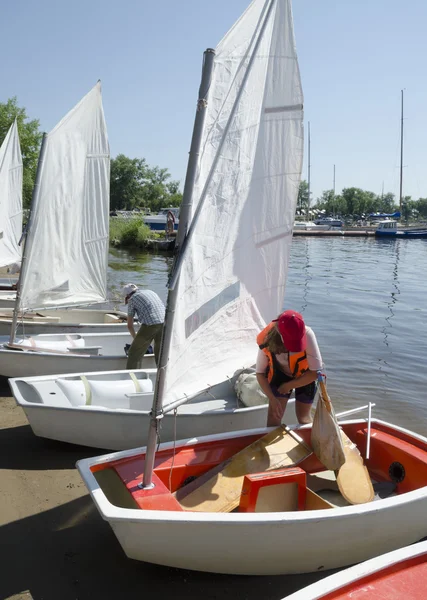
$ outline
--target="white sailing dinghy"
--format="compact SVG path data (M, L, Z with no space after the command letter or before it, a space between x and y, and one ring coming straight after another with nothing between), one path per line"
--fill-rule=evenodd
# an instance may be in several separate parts
M352 444L364 455L368 443L370 450L366 465L378 491L390 497L350 506L332 482L322 481L325 468L310 450L311 427L266 429L241 431L167 443L157 448L158 424L163 415L179 405L183 396L201 388L200 381L208 377L213 384L230 368L230 376L237 365L236 354L244 356L266 320L270 318L276 292L281 302L284 286L274 287L287 264L288 234L292 229L301 164L301 89L293 36L290 0L255 0L217 48L213 68L210 105L203 134L201 161L194 199L198 203L184 243L180 243L181 270L176 266L170 284L165 327L147 447L80 461L76 464L102 517L108 521L129 558L181 568L222 573L270 575L314 571L343 566L418 540L427 533L427 439L378 420L342 422L342 427ZM198 243L205 249L203 263L194 260ZM329 501L320 495L321 488L334 487ZM214 241L222 240L212 247L204 246L209 236ZM202 301L196 302L196 289L203 289ZM273 202L280 197L280 208Z
M44 135L40 155L33 195L31 212L25 242L10 340L0 348L0 375L7 376L61 373L126 368L125 344L132 342L129 332L63 334L37 335L27 338L15 339L15 330L20 314L30 310L67 308L104 302L107 294L107 274L109 215L109 148L102 104L100 81L96 86L69 112L48 135ZM151 356L143 366L154 367L154 360Z
M19 243L22 233L22 221L23 217L22 206L22 194L23 166L16 118L8 132L0 148L0 267L6 267L21 260L21 250ZM0 306L13 306L16 296L12 283L7 285L1 284L0 289Z
M119 311L74 309L79 304L92 304L105 301L108 251L109 205L109 150L99 85L69 113L45 139L44 163L41 167L41 177L31 209L30 224L26 242L26 251L20 282L21 296L16 307L16 293L12 291L0 291L0 336L9 334L13 321L13 310L19 310L15 324L18 334L31 335L38 333L94 333L127 331L126 314ZM22 165L16 123L12 127L0 151L0 168L1 222L4 226L0 240L0 267L21 261L21 250L18 244L22 234ZM78 124L77 119L85 110L89 111L84 122ZM95 147L91 148L90 131L96 136ZM97 93L99 97L98 106L96 100Z
M293 39L291 16L287 4L270 5L257 0L219 45L216 56L213 50L206 51L198 107L177 237L177 247L188 246L179 283L173 325L167 312L163 347L170 347L165 394L169 408L158 422L161 441L264 426L267 418L266 397L243 380L235 374L253 366L257 351L256 338L267 322L282 310L295 209L301 173L303 148L302 117L302 91ZM146 443L150 415L146 396L144 408L133 416L141 426L139 437L134 427L124 426L131 416L119 413L128 391L120 389L120 378L117 374L117 404L109 406L111 423L116 422L116 433L96 421L96 411L92 408L90 429L86 409L72 406L64 396L63 411L49 409L60 394L55 378L41 378L18 378L10 382L16 400L24 409L31 425L37 420L36 434L62 440L113 449L124 449ZM86 427L72 429L58 423L66 419L71 411ZM191 240L184 238L191 216L188 209L192 197L199 202L193 204L192 228L197 220ZM104 378L114 381L114 374L102 373ZM207 94L209 89L216 89L210 100ZM176 421L171 409L176 401ZM243 386L236 395L236 384ZM208 72L213 68L212 83ZM191 187L196 177L194 194Z

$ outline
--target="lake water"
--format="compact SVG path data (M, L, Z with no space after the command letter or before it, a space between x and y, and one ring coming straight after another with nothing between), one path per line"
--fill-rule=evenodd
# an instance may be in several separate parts
M325 365L328 391L337 412L372 401L376 403L373 415L400 425L427 436L427 397L426 372L427 348L427 240L378 240L370 238L323 238L299 237L293 239L284 307L298 310L316 333ZM154 290L165 300L168 271L172 263L172 256L111 249L109 265L109 281L110 297L122 302L120 291L123 283L132 282ZM257 351L254 341L254 360Z

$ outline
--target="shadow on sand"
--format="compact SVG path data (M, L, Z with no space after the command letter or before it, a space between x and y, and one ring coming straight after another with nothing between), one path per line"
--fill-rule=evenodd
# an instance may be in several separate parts
M28 590L34 600L119 600L123 598L141 598L150 593L158 597L186 598L186 600L224 598L277 600L326 575L326 573L295 576L265 577L246 577L219 575L184 571L130 560L125 556L110 527L99 516L88 495L58 507L9 524L0 528L0 559L1 563L0 598L6 598Z

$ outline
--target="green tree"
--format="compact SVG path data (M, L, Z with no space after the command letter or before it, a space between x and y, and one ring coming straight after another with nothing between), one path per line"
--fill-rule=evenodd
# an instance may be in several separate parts
M309 195L308 184L306 180L301 180L298 193L297 202L297 211L301 211L306 212L309 205Z
M0 103L0 146L3 141L11 125L16 117L17 121L23 162L23 198L24 208L28 208L30 204L35 177L42 134L39 130L39 119L28 120L26 109L18 106L17 97L9 98L6 103Z
M110 189L110 210L131 210L138 207L148 208L155 213L164 206L179 206L183 197L179 192L179 182L171 180L168 170L164 168L148 166L145 159L130 158L122 154L111 160Z
M416 209L418 210L419 216L422 216L423 218L427 218L427 198L419 198L419 199L416 203Z

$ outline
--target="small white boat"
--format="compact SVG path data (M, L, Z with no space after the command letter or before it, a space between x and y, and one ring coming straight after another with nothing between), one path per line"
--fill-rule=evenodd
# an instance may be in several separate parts
M15 378L8 380L17 404L23 408L34 434L41 437L87 446L115 450L134 448L142 443L146 444L156 375L157 370L116 371L54 376ZM205 435L243 429L264 427L267 419L267 404L260 399L258 405L245 406L236 394L233 380L228 380L196 395L177 409L177 416L171 412L162 419L161 436L162 441L187 438L194 435ZM294 400L289 402L285 417L288 423L295 423Z
M61 373L125 368L126 361L124 347L131 339L126 326L124 313L96 310L74 310L79 307L105 302L107 297L108 236L109 220L109 181L110 159L108 139L102 103L100 81L90 92L62 119L50 133L43 136L19 279L13 318L2 318L0 308L0 334L10 332L10 341L0 349L0 374L7 376ZM30 334L31 338L16 339L17 331ZM72 331L80 333L78 345L73 342ZM31 335L40 330L48 334Z
M388 600L425 600L426 596L425 584L427 579L427 542L423 541L382 555L329 576L281 600Z
M93 309L57 309L51 310L29 311L18 317L16 324L16 334L27 335L55 333L78 333L82 332L89 333L114 332L127 331L127 313L121 311ZM0 299L0 336L9 335L13 320L13 308L2 308Z
M213 506L220 498L207 476L211 473L219 483L219 467L271 430L250 430L162 444L156 456L152 489L141 488L146 458L145 448L80 460L77 466L100 514L110 525L127 556L132 559L191 570L244 575L272 575L314 572L347 566L416 542L427 535L427 439L394 425L372 418L370 432L370 458L364 462L374 483L375 500L352 506L322 478L325 468L313 454L297 454L294 447L288 455L293 456L292 469L282 469L280 485L275 485L271 462L278 453L249 453L244 466L260 464L255 470L240 469L236 477L251 473L260 486L252 509L247 507L248 494L241 484L233 512L219 512ZM364 457L368 436L367 422L362 419L339 424ZM196 486L198 479L206 482L203 492L207 508L186 500L186 486ZM293 428L306 445L310 445L311 425ZM233 477L224 482L223 493L229 498Z
M315 222L311 221L295 221L294 224L294 230L305 230L309 231L316 230L316 231L327 230L331 229L331 225L327 224L316 224Z
M80 373L86 371L122 370L126 368L127 357L124 347L132 342L130 334L125 332L119 333L110 333L50 334L42 334L24 338L18 338L12 345L6 342L0 346L0 376L10 377L59 374L66 373ZM155 368L154 354L147 354L141 364L141 368Z

